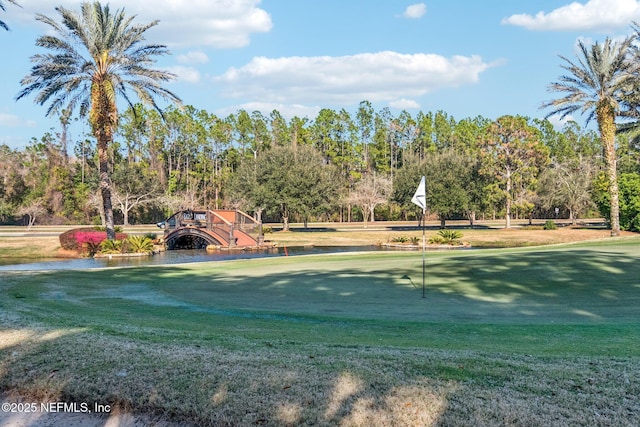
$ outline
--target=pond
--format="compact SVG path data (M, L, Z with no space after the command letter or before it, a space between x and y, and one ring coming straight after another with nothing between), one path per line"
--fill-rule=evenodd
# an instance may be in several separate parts
M303 246L298 247L281 247L255 251L224 251L208 252L204 250L177 250L161 252L149 257L99 258L57 259L44 260L35 262L31 260L0 259L0 271L32 271L55 270L69 270L99 268L134 266L176 264L258 258L301 255L369 251L382 251L397 250L378 246Z

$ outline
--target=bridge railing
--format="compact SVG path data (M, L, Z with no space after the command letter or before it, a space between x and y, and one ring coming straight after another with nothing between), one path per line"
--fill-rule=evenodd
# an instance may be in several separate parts
M233 227L229 227L220 225L211 229L211 232L217 236L220 240L224 242L231 247L236 246L237 240L233 235Z
M163 227L166 234L173 230L185 227L194 227L208 230L218 236L231 246L235 246L234 230L239 230L249 234L256 234L260 238L261 231L260 225L255 219L243 212L231 210L184 210L175 213L164 222Z

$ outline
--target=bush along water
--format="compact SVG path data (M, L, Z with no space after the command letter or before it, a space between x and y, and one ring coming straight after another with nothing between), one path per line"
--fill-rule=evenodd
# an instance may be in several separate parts
M105 240L101 242L98 254L110 255L117 254L153 254L154 246L153 240L148 236L135 235L133 236L129 236L122 240Z
M460 231L456 230L443 229L439 230L437 235L429 238L429 244L438 244L457 245L461 245L462 243L460 239L464 236Z
M468 246L461 240L463 236L462 232L455 230L443 229L438 231L438 234L429 238L428 243L432 245L466 246ZM414 247L417 246L421 246L421 238L418 236L413 236L409 237L405 236L394 236L389 241L389 245L396 246L401 246L405 245Z
M63 249L75 251L85 256L92 256L99 252L103 241L107 239L106 231L95 228L86 227L69 230L59 236L60 243ZM120 231L116 233L116 239L123 240L128 236Z
M107 240L106 231L94 228L79 228L67 231L59 236L60 244L64 249L69 250L76 251L85 256L94 256L98 254L116 254L139 253L152 253L154 249L153 239L148 236L130 236L118 230L115 240Z

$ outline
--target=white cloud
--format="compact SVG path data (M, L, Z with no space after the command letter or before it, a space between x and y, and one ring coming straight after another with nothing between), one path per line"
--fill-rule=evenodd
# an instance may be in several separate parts
M198 83L201 79L199 71L192 67L182 66L173 66L166 69L177 76L176 80L179 81L191 83Z
M178 55L176 58L179 63L186 64L203 64L209 62L209 58L207 54L203 52L199 51L192 51L185 54Z
M540 11L535 16L527 14L517 14L503 19L501 23L524 27L530 30L549 31L578 30L610 30L629 26L632 20L640 19L640 0L590 0L584 4L576 2L563 6L547 13Z
M553 125L554 129L558 130L562 130L567 123L571 121L575 121L574 117L571 115L569 115L561 119L561 115L557 114L552 116L548 117L549 122Z
M259 6L261 0L110 0L109 5L112 10L124 8L128 16L136 15L135 23L143 24L158 20L159 24L148 31L147 39L174 47L197 46L206 46L218 48L236 48L248 45L252 34L271 31L272 25L271 16ZM20 0L20 20L24 22L35 22L33 13L40 13L58 20L60 15L53 9L59 5L79 12L80 6L78 0L59 0L54 3L37 0Z
M35 127L36 123L32 120L25 120L17 116L12 114L0 113L0 126L9 127Z
M255 57L247 64L239 68L231 68L215 79L223 88L222 95L231 98L246 98L262 102L287 104L304 103L344 105L357 103L363 100L374 102L397 102L403 98L415 98L440 89L457 87L477 83L481 72L496 64L485 63L480 56L455 56L448 58L433 54L403 54L387 51L373 53L366 53L349 56L289 57L277 58Z
M0 125L3 126L10 127L14 127L19 126L20 122L20 121L19 117L14 115L8 114L0 113Z
M414 4L407 7L403 13L403 17L411 19L416 19L420 18L426 14L427 10L425 3L417 3L419 4Z
M400 99L389 102L389 107L392 108L402 110L418 109L420 108L420 104L414 100L406 99L402 98L404 99Z
M27 128L29 129L36 128L38 124L33 120L28 120L14 114L11 114L0 112L0 130L8 133L0 136L0 144L4 144L13 149L21 149L27 146L29 139L10 134L14 130L8 131L9 128L14 129Z

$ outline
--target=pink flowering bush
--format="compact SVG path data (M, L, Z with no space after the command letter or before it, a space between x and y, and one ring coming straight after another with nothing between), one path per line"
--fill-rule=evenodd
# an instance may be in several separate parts
M95 245L99 245L102 241L106 239L106 232L96 231L77 231L74 235L75 240L79 245L88 244Z
M102 231L77 231L74 236L79 248L82 253L87 252L91 256L97 253L100 249L100 245L103 241L107 239L106 232Z
M87 227L85 228L71 229L63 233L59 236L59 240L62 247L67 250L77 250L81 249L81 243L80 246L76 238L76 233L81 232L96 232L95 228ZM106 233L104 233L105 237L106 239Z
M78 251L90 255L94 255L99 250L101 242L106 240L106 231L99 231L94 228L79 228L70 230L60 235L59 238L61 245L64 249ZM116 233L116 239L123 240L128 236L123 233Z

